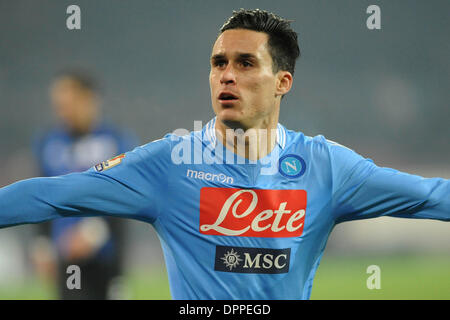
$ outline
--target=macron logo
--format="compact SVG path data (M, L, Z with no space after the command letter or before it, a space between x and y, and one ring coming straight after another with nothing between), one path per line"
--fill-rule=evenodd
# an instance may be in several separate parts
M188 169L186 175L189 178L204 180L213 182L217 182L229 184L233 184L234 180L232 177L226 176L226 175L222 173L218 174L213 174L213 173L194 170Z

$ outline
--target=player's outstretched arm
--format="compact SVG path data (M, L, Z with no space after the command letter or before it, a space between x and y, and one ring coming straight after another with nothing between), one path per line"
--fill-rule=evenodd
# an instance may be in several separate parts
M77 173L64 176L49 178L36 178L20 181L6 187L0 189L0 227L12 226L12 225L41 222L52 219L67 216L92 216L106 214L119 214L119 212L131 212L135 210L130 204L120 198L112 199L110 192L103 191L108 188L116 189L119 193L118 187L101 176L97 176L87 173ZM121 193L127 192L120 188ZM132 198L133 194L128 192Z
M365 159L348 149L344 150L342 147L332 146L337 149L334 154L337 163L345 158L351 165L334 166L335 186L333 197L333 205L337 223L345 221L370 218L382 216L390 216L406 218L415 218L434 219L446 221L450 221L450 180L439 178L427 178L398 171L390 168L378 167L371 160Z
M165 187L165 180L158 176L163 171L162 150L164 146L163 141L135 149L114 162L114 166L108 170L101 165L82 173L75 173L57 177L43 178L36 178L20 181L0 189L0 228L19 224L36 223L56 218L71 216L98 216L105 215L130 218L151 222L155 219L157 212L158 200Z

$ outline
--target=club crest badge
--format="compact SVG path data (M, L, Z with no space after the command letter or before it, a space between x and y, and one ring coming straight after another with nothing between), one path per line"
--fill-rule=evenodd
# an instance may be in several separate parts
M289 154L280 158L279 163L279 173L288 178L297 178L301 176L305 173L306 169L306 164L304 160L304 159L297 155L293 154Z

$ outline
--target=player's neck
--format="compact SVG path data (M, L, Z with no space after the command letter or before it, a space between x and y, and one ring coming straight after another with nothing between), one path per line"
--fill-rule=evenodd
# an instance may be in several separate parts
M228 127L220 121L216 121L216 135L225 147L241 157L253 160L257 160L263 158L271 152L276 145L278 117L277 117L261 123L256 126L248 128L242 128L232 129Z

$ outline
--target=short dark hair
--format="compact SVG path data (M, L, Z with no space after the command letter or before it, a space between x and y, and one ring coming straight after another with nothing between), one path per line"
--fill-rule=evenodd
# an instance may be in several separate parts
M241 9L238 11L233 11L233 15L227 20L220 30L220 34L227 30L234 29L246 29L261 32L268 34L268 47L273 63L273 72L275 73L281 70L288 71L293 75L294 73L296 60L300 56L300 52L297 33L291 28L290 23L293 20L286 20L268 11L257 9L251 10Z
M65 69L60 71L55 75L55 79L67 78L77 83L78 86L83 89L89 91L93 93L100 93L100 89L97 81L91 74L84 70L80 69Z

